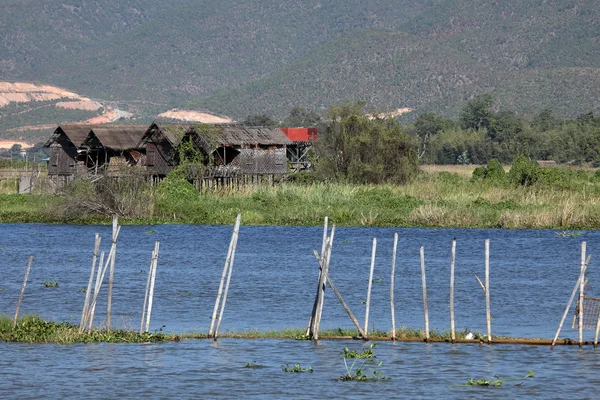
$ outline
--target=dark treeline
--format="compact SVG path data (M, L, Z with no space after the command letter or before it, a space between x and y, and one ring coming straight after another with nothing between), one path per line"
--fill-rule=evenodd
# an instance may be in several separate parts
M365 113L363 103L350 104L342 107L332 107L324 116L301 108L294 108L284 120L277 122L266 115L249 116L245 123L275 126L299 126L319 128L320 142L316 149L319 160L317 167L322 173L327 172L337 180L347 180L362 183L373 183L405 180L407 167L413 163L436 164L487 164L493 158L504 164L510 163L518 156L523 156L531 160L552 160L560 164L589 164L600 167L600 117L594 116L592 112L586 112L573 119L560 119L548 108L529 118L524 118L511 111L495 111L492 95L483 93L466 103L457 119L448 119L432 113L421 113L411 125L400 125L397 121L381 118L375 113L371 114ZM404 173L389 173L389 169L400 170L399 164L403 165Z

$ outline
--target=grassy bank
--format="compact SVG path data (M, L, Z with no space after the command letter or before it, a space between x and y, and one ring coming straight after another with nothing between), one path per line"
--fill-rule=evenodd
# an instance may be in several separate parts
M563 230L582 229L596 229L600 227L600 178L592 171L579 171L554 184L525 186L495 185L483 180L474 181L465 174L442 172L423 173L416 180L403 186L385 185L371 186L316 183L307 185L285 184L268 187L247 187L225 190L198 192L190 186L171 182L138 200L137 217L122 217L121 222L128 224L184 223L203 224L232 224L237 213L243 213L243 223L247 225L319 225L326 215L339 226L438 227L533 228L550 228ZM109 223L109 217L88 213L77 213L77 207L70 207L68 213L60 210L65 197L54 196L0 195L0 222L103 223Z

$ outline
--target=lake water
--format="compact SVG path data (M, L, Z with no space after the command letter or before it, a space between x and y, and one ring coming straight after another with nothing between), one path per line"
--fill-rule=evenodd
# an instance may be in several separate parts
M336 398L392 397L411 398L451 397L456 398L536 397L593 398L600 355L591 348L502 345L487 346L413 343L378 343L374 351L383 364L380 370L392 380L375 383L335 382L345 369L340 353L345 345L358 350L369 344L358 342L311 342L287 340L223 340L216 342L200 340L153 344L80 344L68 346L0 343L0 392L15 398L107 398L149 396L155 398L265 397ZM400 234L396 271L396 325L418 328L423 326L419 248L424 245L431 327L438 330L449 330L448 294L451 238L457 238L456 277L456 328L485 332L485 296L474 275L484 278L484 240L490 239L492 334L499 335L552 338L579 273L581 240L585 240L592 259L588 272L587 294L598 297L600 276L593 257L600 244L600 231L582 231L580 237L562 237L552 230L406 229L337 227L329 274L359 320L363 322L373 236L378 240L369 328L390 330L389 290L391 255L394 231ZM123 226L117 248L112 326L139 328L146 278L154 241L161 242L151 329L172 332L207 331L232 229L228 226ZM317 264L311 251L321 248L322 227L246 227L242 225L221 332L254 329L264 330L306 326L316 288ZM35 257L20 313L36 313L46 319L78 323L85 294L80 291L88 282L95 231L103 236L102 250L109 251L110 227L31 224L0 224L0 314L13 315L29 254ZM537 375L519 386L507 381L502 388L448 388L465 383L468 378L518 377L533 369ZM330 291L326 294L322 329L354 326ZM283 364L313 366L314 373L294 374L281 372ZM571 327L573 309L560 337L578 337ZM105 295L99 299L96 322L104 323ZM256 370L242 368L251 361L266 366ZM58 281L59 288L45 288L42 281ZM585 331L585 339L592 340L593 332Z

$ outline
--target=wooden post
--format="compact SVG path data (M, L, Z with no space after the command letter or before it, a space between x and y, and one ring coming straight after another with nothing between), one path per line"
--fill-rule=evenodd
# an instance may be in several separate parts
M229 266L228 270L228 274L220 310L216 327L214 335L214 340L216 341L220 327L223 315L228 293L228 291L232 274L232 270L234 262L236 249L237 247L237 243L239 236L239 224L237 222L238 230L234 232L235 239L233 245Z
M241 220L241 214L238 214L236 220L233 231L226 259L221 277L218 291L211 319L211 323L209 329L208 337L213 337L214 328L221 299L229 265L236 233L239 228L240 218Z
M327 241L328 225L328 218L327 215L324 219L323 235L322 242L322 246L320 255L319 266L319 273L317 290L317 294L313 303L313 306L309 320L305 336L309 336L317 310L320 287L322 270L323 270L323 262L322 262L324 255Z
M147 307L147 303L149 292L151 277L154 264L155 254L155 250L152 251L150 266L148 272L147 281L144 300L142 313L139 333L141 334L144 332L145 318ZM155 243L155 247L156 249L156 245Z
M12 329L15 329L21 304L23 299L26 286L32 262L34 257L30 256L26 269L22 286L19 298L17 304L15 313L13 321Z
M454 301L454 297L455 275L454 277L455 269L455 265L456 243L456 237L452 241L451 253L450 274L450 318L451 340L454 344L456 339L455 328L455 324Z
M332 233L328 240L326 246L325 255L323 259L323 265L322 272L320 278L320 289L317 293L318 299L318 303L315 317L313 322L312 333L312 337L314 340L318 340L319 336L320 323L322 315L323 306L324 302L324 292L326 284L326 278L328 274L331 253L331 249L333 241L335 229L335 224L332 228Z
M108 287L107 309L106 324L106 328L107 332L110 332L111 319L112 301L112 294L114 275L114 270L116 251L118 222L118 218L115 214L112 221L112 247L114 248L113 255L111 258L110 267Z
M585 276L584 271L586 255L586 242L582 240L581 245L581 269L583 276L580 283L579 294L579 311L578 315L579 319L578 323L579 333L579 339L578 341L580 349L583 344L583 318L584 296Z
M489 261L490 245L490 241L488 238L485 242L485 283L486 305L486 314L487 330L487 334L488 344L491 344L491 312L490 308L489 275L490 271L489 270Z
M392 334L392 341L396 340L395 314L394 293L395 271L396 257L397 251L398 237L398 233L394 233L394 241L393 248L391 269L390 288L390 304L391 312Z
M365 319L364 332L368 337L368 327L370 307L370 302L372 285L376 253L377 239L373 237L372 252L369 277L368 286L366 305Z
M92 260L92 266L86 292L82 314L80 322L79 330L81 333L84 329L87 319L90 298L91 294L94 275L95 270L96 266L98 253L101 241L100 235L96 232L95 237L94 250Z
M424 247L421 245L420 250L421 271L422 281L423 301L424 307L425 333L425 341L428 341L430 337L429 326L428 306L427 301L426 278L425 270Z
M555 336L550 347L554 347L559 335L565 320L568 314L571 305L577 292L580 282L582 282L588 265L592 255L588 256L583 269L581 271L578 279L574 287L571 295L563 315Z
M157 265L158 262L159 248L160 243L156 240L152 268L152 273L149 292L148 299L148 309L146 315L146 321L145 332L149 332L149 328L153 303L153 296L155 281Z
M596 327L594 341L594 348L596 348L597 347L598 339L600 331L600 314L599 314Z

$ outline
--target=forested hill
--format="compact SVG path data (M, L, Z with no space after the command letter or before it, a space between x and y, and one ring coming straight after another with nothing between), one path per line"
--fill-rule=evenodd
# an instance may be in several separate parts
M3 0L0 6L0 81L32 81L60 86L92 98L129 103L132 111L144 111L144 103L155 112L175 107L194 106L241 119L250 114L266 112L280 118L296 105L319 111L352 100L366 100L371 107L385 111L405 107L455 116L465 102L476 93L492 92L498 107L528 114L550 107L560 116L573 116L589 110L600 111L600 11L591 0L374 0L367 2L360 0L236 0L135 0L123 2L102 0Z

